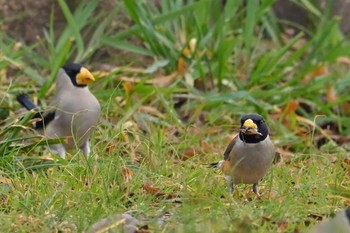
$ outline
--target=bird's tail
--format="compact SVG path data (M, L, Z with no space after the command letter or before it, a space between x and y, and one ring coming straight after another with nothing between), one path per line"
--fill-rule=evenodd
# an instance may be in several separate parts
M208 163L208 168L222 168L224 161L225 160L221 160L221 161L216 162L209 164Z
M28 95L24 94L20 94L16 96L17 101L24 107L28 110L36 109L37 110L38 108L31 100Z
M55 112L50 112L44 116L42 112L39 109L31 100L27 94L20 94L16 96L17 101L25 108L30 111L31 110L35 110L36 113L33 115L32 119L38 119L38 120L32 123L34 129L38 130L43 129L44 125L44 123L48 123L53 120L55 116Z

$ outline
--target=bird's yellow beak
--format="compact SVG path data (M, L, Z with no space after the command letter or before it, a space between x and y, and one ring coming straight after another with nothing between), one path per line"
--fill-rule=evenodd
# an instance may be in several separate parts
M248 135L252 135L257 134L261 135L262 134L258 132L258 128L256 124L251 119L247 119L244 123L241 129L242 129L242 132Z
M82 67L76 77L76 81L78 85L87 85L95 81L95 79L88 69L87 69L83 67Z

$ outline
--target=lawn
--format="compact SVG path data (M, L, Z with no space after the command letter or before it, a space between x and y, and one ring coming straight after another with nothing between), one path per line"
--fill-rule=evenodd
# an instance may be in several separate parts
M349 113L350 59L350 41L339 29L339 19L332 17L329 10L320 11L307 0L299 2L311 13L312 25L290 33L289 24L275 18L271 9L272 0L230 1L203 0L199 1L165 0L156 5L149 1L115 1L115 8L102 12L98 0L84 1L72 12L64 0L57 0L67 22L61 34L55 33L54 14L43 37L34 44L21 43L0 31L0 200L0 232L88 232L92 225L108 217L114 220L94 232L108 232L108 228L117 229L121 222L115 215L127 213L137 219L139 232L305 232L312 226L350 205ZM66 161L51 153L44 146L56 142L44 138L30 128L32 114L19 111L20 107L14 96L25 91L41 106L46 107L54 92L54 82L58 69L67 62L78 62L86 64L97 80L90 88L102 105L102 116L92 138L92 155L87 159L77 149L69 152ZM251 185L237 185L233 195L229 195L223 174L217 169L208 168L208 164L222 159L226 146L238 131L240 116L254 112L263 115L267 121L277 152L275 163L260 185L261 199L257 198L251 190Z

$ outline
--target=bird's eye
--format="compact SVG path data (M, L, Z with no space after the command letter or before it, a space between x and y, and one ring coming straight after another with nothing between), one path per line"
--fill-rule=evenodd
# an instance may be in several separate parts
M263 124L264 122L264 120L260 120L259 123L259 124Z

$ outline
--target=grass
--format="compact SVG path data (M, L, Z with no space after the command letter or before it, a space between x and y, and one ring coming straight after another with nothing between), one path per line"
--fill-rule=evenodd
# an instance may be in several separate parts
M53 15L44 39L33 45L21 44L1 32L0 87L0 130L1 169L0 178L1 216L0 221L2 232L83 232L103 218L128 211L140 221L139 225L144 231L171 232L304 232L314 224L349 205L349 185L348 134L350 130L348 108L349 58L349 40L339 31L338 19L330 17L329 13L321 14L310 1L305 0L298 3L311 12L315 26L292 37L282 31L281 24L271 13L272 0L250 1L246 4L240 1L227 1L226 6L215 0L189 1L163 1L157 6L139 1L115 1L117 6L113 12L98 12L99 1L80 5L72 12L63 1L57 1L67 21L66 29L56 38ZM92 157L87 159L77 151L71 151L66 161L46 152L44 145L55 142L45 140L30 129L30 114L18 114L14 95L27 91L42 107L48 104L57 70L66 60L89 64L98 80L90 88L102 104L102 114L100 123L92 139ZM222 154L229 141L237 131L240 115L256 111L265 116L272 132L272 137L281 156L281 161L275 164L261 185L262 200L256 199L248 185L238 185L233 196L228 196L225 180L220 172L207 168L207 164L222 159ZM113 23L120 12L127 12L125 17L133 22L128 27ZM98 52L105 49L119 52L108 58L98 56ZM97 68L106 64L113 66L107 71ZM5 76L11 72L11 79Z

